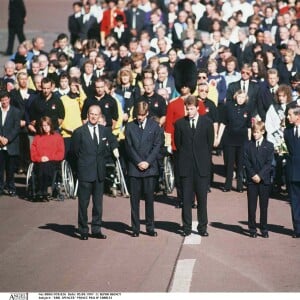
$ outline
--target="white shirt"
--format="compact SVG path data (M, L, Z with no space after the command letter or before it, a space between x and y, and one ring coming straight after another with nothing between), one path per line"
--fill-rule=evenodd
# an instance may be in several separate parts
M199 115L197 114L194 118L190 118L189 120L191 129L193 126L193 121L194 119L194 123L195 129L198 121L198 119Z
M94 134L94 127L96 128L95 130L98 142L99 144L99 128L97 124L95 125L91 125L93 124L88 123L88 128L90 132L90 133L93 140Z

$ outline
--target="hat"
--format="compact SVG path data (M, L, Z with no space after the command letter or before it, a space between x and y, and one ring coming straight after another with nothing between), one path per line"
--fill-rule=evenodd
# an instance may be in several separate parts
M190 88L191 93L195 92L197 81L197 71L196 64L191 60L186 58L180 60L175 64L174 71L175 86L178 92L179 91L180 93L181 88L185 86Z
M17 52L15 56L12 60L15 64L19 63L24 65L25 63L26 65L27 60L25 56L21 55L18 53Z

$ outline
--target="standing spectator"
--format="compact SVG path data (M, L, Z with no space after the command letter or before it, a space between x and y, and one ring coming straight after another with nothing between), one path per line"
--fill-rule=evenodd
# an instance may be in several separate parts
M13 50L15 35L17 35L20 44L26 40L23 29L24 25L26 22L26 9L23 0L9 0L9 5L8 10L9 14L8 19L8 41L7 48L5 54L10 56L13 52Z
M299 166L300 158L299 156L300 152L300 139L299 135L300 129L300 107L296 106L288 110L288 119L292 127L287 127L284 132L284 137L288 150L288 155L287 159L286 172L288 188L291 204L292 218L294 234L293 232L293 238L300 238L300 175L299 171L300 165Z
M78 34L80 39L84 40L88 39L97 38L94 33L96 27L98 27L97 19L91 14L90 10L91 8L89 2L88 2L84 4L83 9L84 7L84 12L78 19L79 28L79 32Z
M117 104L115 99L105 92L105 81L103 77L99 78L95 80L95 84L94 86L95 92L94 96L89 98L89 96L87 99L84 103L82 110L81 117L83 121L86 121L88 117L88 110L90 106L94 105L98 105L101 109L102 114L105 116L106 122L106 126L112 128L113 130L118 119L118 109Z
M166 65L160 64L158 68L157 73L158 77L155 83L155 87L156 91L158 88L165 88L167 89L169 94L169 99L174 98L175 84L175 82L173 76L170 76L168 72L168 69Z
M214 132L212 122L207 116L200 116L198 112L198 99L194 96L190 96L185 99L185 104L187 112L187 116L178 120L175 124L175 143L178 153L179 173L183 194L183 204L182 213L183 231L182 235L187 236L191 234L192 226L192 204L195 193L198 202L197 213L198 224L197 228L199 235L206 237L209 235L207 231L208 218L207 215L207 194L211 168L211 154L214 141Z
M73 47L76 41L79 37L79 19L82 13L82 11L83 3L80 1L75 1L77 2L73 2L72 6L73 10L73 14L68 17L68 29L70 33L70 42Z
M16 190L14 178L14 173L15 171L17 158L19 154L19 141L20 119L20 111L15 107L10 105L10 94L6 91L0 91L0 155L0 195L3 195L5 189L7 189L10 196L16 196ZM4 171L5 173L6 183L4 181Z
M248 210L248 225L251 238L257 238L256 219L256 215L257 201L259 197L260 217L260 229L263 238L269 238L267 223L269 197L271 180L272 162L273 158L274 148L272 143L264 139L265 127L263 122L259 121L252 126L252 133L254 140L249 142L245 147L244 157L244 161L247 179L247 183L248 189L247 188Z
M17 76L18 88L11 92L11 105L17 107L20 111L20 119L21 117L20 126L19 143L20 149L20 153L18 167L18 174L26 173L27 168L30 162L30 156L29 135L28 126L30 123L29 113L31 104L37 96L34 90L30 89L28 86L28 75L24 72L20 72Z
M88 108L87 116L88 122L75 130L72 137L72 150L76 157L77 161L77 172L79 184L78 187L78 195L79 201L78 210L78 227L81 240L88 240L88 234L89 230L88 225L88 208L91 196L93 203L91 229L93 237L99 239L106 239L106 235L103 234L101 230L102 224L102 218L103 198L105 174L105 165L106 161L105 156L108 145L114 152L115 156L118 156L117 142L111 132L111 130L99 124L99 122L101 115L101 108L97 105L93 105Z
M130 34L134 37L138 38L140 35L142 30L144 29L146 21L146 12L138 7L139 1L137 0L132 0L131 3L130 8L125 11L126 15L127 25L130 30Z
M53 90L53 81L47 78L43 78L41 84L42 92L35 99L32 103L30 109L30 121L31 119L30 130L36 132L39 125L38 123L40 119L44 116L48 116L52 119L53 127L57 131L63 120L65 115L64 107L60 99L54 95Z
M157 122L150 118L148 118L148 104L142 100L136 105L137 119L127 124L125 134L125 144L128 157L128 174L130 182L131 194L130 200L131 206L131 215L132 237L138 237L140 232L140 200L144 194L146 211L145 214L147 234L153 237L157 237L157 232L155 231L154 216L154 193L159 172L158 159L160 154L160 150L163 145L163 133Z

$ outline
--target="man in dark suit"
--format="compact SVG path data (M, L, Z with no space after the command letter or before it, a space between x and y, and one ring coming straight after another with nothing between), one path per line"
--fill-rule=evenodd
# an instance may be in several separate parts
M82 11L82 7L83 5L81 1L77 1L72 4L73 12L73 14L68 17L68 29L70 33L70 41L71 45L75 45L74 44L79 37L79 23L78 21L81 16Z
M113 150L114 155L118 156L117 142L111 132L111 130L99 124L101 113L100 107L96 105L93 105L89 107L87 115L88 122L74 131L72 138L72 150L77 160L77 173L79 184L78 194L79 202L78 225L81 240L87 240L89 231L88 224L88 217L87 212L91 196L92 196L93 206L91 228L92 236L99 239L106 239L106 235L101 232L102 220L103 193L104 189L105 171L105 155L108 149Z
M20 45L25 39L23 28L26 21L26 9L23 0L9 0L9 6L8 11L9 9L8 24L8 43L6 53L6 55L11 55L13 52L13 50L15 35L17 35Z
M254 117L258 114L258 106L257 102L259 97L259 85L255 82L251 81L251 77L252 73L251 66L247 64L244 64L241 70L241 80L234 82L230 83L228 87L226 97L226 101L234 101L233 97L238 90L242 90L246 92L248 97L247 106L251 112L251 116Z
M6 91L0 91L0 157L0 195L3 195L4 188L7 188L8 192L10 196L16 196L16 189L14 179L14 174L16 163L17 157L19 154L19 141L20 119L20 111L16 108L10 105L10 94ZM6 183L4 187L4 171L6 171Z
M132 36L137 38L139 37L142 30L144 29L146 20L146 14L142 9L138 8L139 1L137 0L132 0L130 8L125 11L127 24L127 27L130 28L130 32Z
M21 121L20 126L21 126L19 135L20 141L19 143L20 147L20 152L18 168L18 173L20 174L25 173L30 162L30 151L28 131L28 126L30 123L30 119L29 115L30 107L33 102L37 96L36 92L33 90L28 88L28 76L26 72L21 72L17 74L17 78L18 88L11 91L11 105L19 109L20 111Z
M132 227L132 237L138 237L140 230L140 201L143 195L144 195L146 210L146 230L149 235L154 237L158 235L155 230L154 217L154 194L157 178L159 174L158 159L160 155L160 151L164 141L162 129L159 126L157 122L150 118L147 118L148 114L148 104L143 101L137 103L136 107L137 119L127 124L125 132L125 145L128 158L128 174L130 182L131 221Z
M278 70L274 68L267 70L267 80L260 83L260 96L257 103L258 113L263 122L264 121L265 121L267 111L271 105L276 103L275 96L277 90L279 85L279 77Z
M175 89L175 82L173 76L170 76L168 72L168 68L166 65L160 64L157 70L157 73L158 77L155 83L155 88L156 92L159 88L166 88L168 91L169 97L170 99L174 97L173 96Z
M260 217L260 228L263 238L269 238L267 223L268 207L270 188L271 180L272 162L274 158L274 147L272 143L266 140L263 136L265 133L265 124L261 121L257 121L252 127L252 134L255 139L246 144L244 154L244 161L246 172L248 190L247 188L248 210L248 225L250 233L250 237L255 238L257 237L256 228L256 215L257 201L259 197Z
M300 171L299 173L300 165L300 106L295 106L290 108L288 112L288 120L293 126L285 129L284 134L285 143L286 143L288 151L286 170L286 176L290 198L291 204L292 217L294 233L293 234L293 238L300 238Z
M206 116L200 116L198 112L198 104L199 100L194 96L188 96L185 101L187 116L176 121L175 126L175 144L178 152L179 174L183 191L183 207L182 211L183 231L182 235L187 236L191 234L192 228L192 204L195 193L198 202L197 211L198 224L197 228L198 232L201 236L208 236L207 227L208 222L207 211L207 194L211 168L211 156L214 140L214 131L212 121Z
M77 20L78 20L79 30L78 35L80 39L84 40L86 39L99 38L95 36L94 32L97 31L96 28L98 26L97 20L90 12L90 5L87 1L84 5L84 14L81 15Z

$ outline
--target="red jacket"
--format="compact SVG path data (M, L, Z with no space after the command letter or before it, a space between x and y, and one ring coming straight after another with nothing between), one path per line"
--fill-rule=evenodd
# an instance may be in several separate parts
M126 24L126 17L124 12L116 8L112 11L111 9L108 9L103 12L103 18L100 26L100 30L101 32L105 32L105 37L110 34L111 29L113 29L116 25L115 17L118 15L122 15L123 16L124 24Z
M171 134L171 139L172 151L176 150L176 148L174 140L174 127L175 123L178 119L182 118L186 115L185 110L184 103L184 99L180 97L179 97L170 101L167 107L166 119L165 126L165 132ZM198 106L198 111L199 115L204 115L206 114L206 110L205 105L200 100Z
M64 152L65 152L63 139L61 135L57 133L53 133L55 134L45 135L36 135L33 140L33 142L31 146L31 160L34 162L41 162L41 158L42 156L46 156L48 157L50 161L62 161L64 158Z

